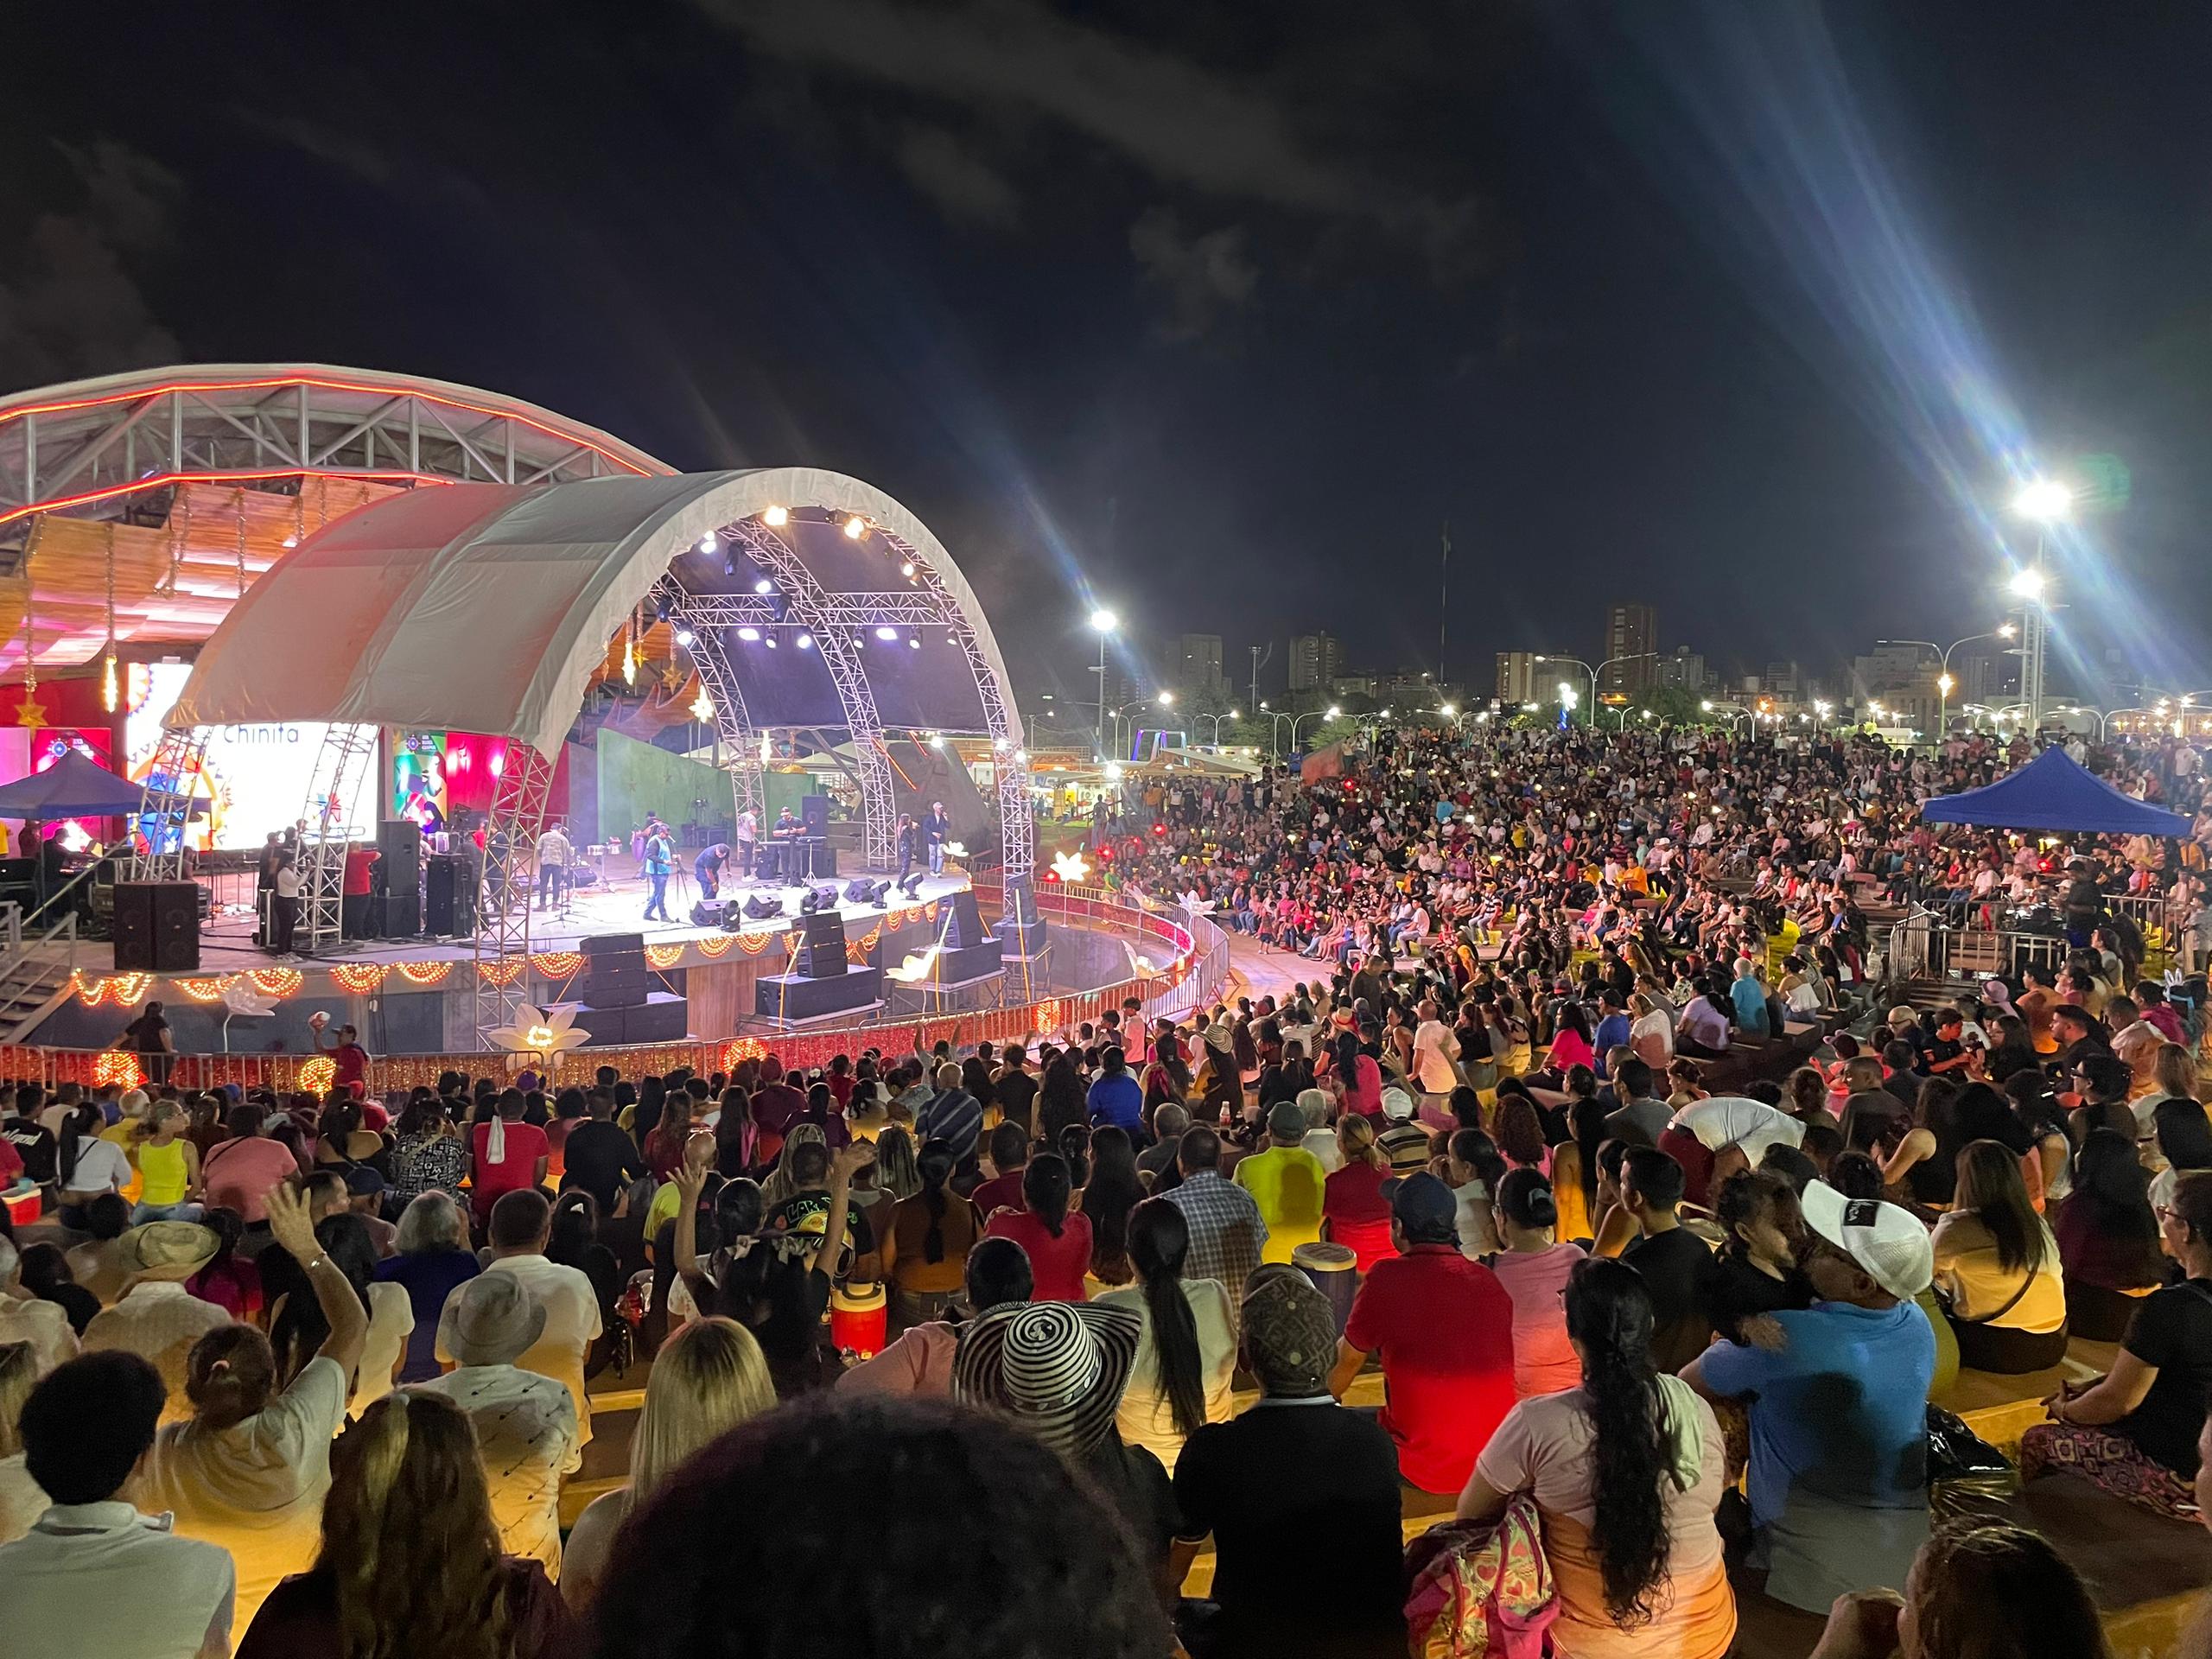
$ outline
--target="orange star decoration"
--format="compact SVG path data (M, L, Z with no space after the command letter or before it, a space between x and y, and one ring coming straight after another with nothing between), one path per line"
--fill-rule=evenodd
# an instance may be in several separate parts
M16 724L22 728L34 732L48 725L47 705L39 701L35 689L25 688L16 709Z

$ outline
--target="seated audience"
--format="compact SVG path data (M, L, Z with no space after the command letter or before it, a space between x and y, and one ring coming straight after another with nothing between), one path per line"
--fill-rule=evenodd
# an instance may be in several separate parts
M1102 1305L1132 1310L1143 1322L1129 1382L1119 1403L1116 1422L1124 1442L1150 1450L1171 1472L1186 1438L1204 1423L1227 1421L1236 1349L1234 1309L1219 1281L1185 1277L1190 1232L1183 1211L1163 1198L1145 1200L1132 1212L1128 1227L1129 1253L1138 1282L1133 1287L1110 1290L1097 1299Z
M310 1567L315 1557L323 1498L330 1480L330 1446L341 1423L367 1331L367 1316L354 1287L317 1243L305 1199L280 1185L262 1198L274 1244L289 1253L320 1308L327 1333L287 1385L278 1388L276 1357L268 1338L250 1325L227 1324L200 1338L188 1357L186 1392L194 1412L189 1421L162 1429L139 1479L139 1500L148 1510L172 1511L177 1534L226 1548L238 1571L232 1637L242 1636L261 1604L283 1577Z
M1913 1659L2112 1659L2096 1605L2077 1570L2042 1535L2017 1527L1968 1519L1947 1525L1930 1536L1900 1582L1904 1592L1881 1588L1839 1597L1810 1659L1888 1659L1900 1651Z
M953 1360L960 1332L969 1319L1001 1305L1030 1301L1033 1294L1033 1278L1026 1251L1011 1238L986 1238L969 1251L964 1271L964 1308L956 1303L946 1307L947 1317L909 1327L875 1356L843 1371L834 1386L847 1392L878 1392L944 1395L950 1393Z
M1957 1157L1956 1207L1939 1218L1932 1239L1934 1271L1965 1367L2015 1376L2054 1366L2064 1357L2067 1338L2065 1290L2059 1249L2047 1225L2030 1204L2016 1154L1999 1141L1970 1142Z
M399 1379L402 1383L425 1381L439 1374L435 1340L442 1312L452 1294L483 1270L474 1253L467 1248L467 1221L458 1200L442 1190L429 1189L418 1195L399 1213L397 1254L376 1263L376 1281L396 1286L405 1292L412 1318Z
M470 1418L454 1402L421 1390L403 1390L376 1402L331 1453L332 1481L321 1518L320 1553L313 1567L279 1584L262 1605L238 1649L238 1659L299 1659L300 1655L405 1653L411 1659L564 1659L582 1648L571 1616L537 1560L500 1552Z
M1176 1154L1179 1182L1166 1196L1184 1211L1192 1239L1185 1270L1190 1278L1219 1280L1234 1300L1240 1299L1248 1277L1261 1263L1267 1240L1267 1226L1251 1194L1220 1176L1221 1138L1214 1129L1199 1124L1184 1132Z
M1581 1370L1567 1331L1562 1299L1569 1277L1586 1254L1579 1244L1555 1242L1556 1213L1552 1184L1533 1167L1510 1169L1500 1183L1497 1212L1504 1247L1493 1260L1493 1271L1514 1305L1512 1332L1516 1395L1522 1399L1573 1388L1580 1382Z
M2183 1176L2160 1221L2164 1246L2182 1268L2185 1280L2142 1298L2107 1376L2088 1386L2068 1385L2044 1403L2052 1421L2028 1428L2021 1442L2019 1464L2024 1480L2052 1471L2072 1472L2139 1508L2172 1517L2186 1517L2196 1507L2190 1482L2199 1479L2198 1440L2212 1395L2212 1173Z
M1027 1254L1034 1279L1034 1300L1081 1302L1087 1298L1084 1279L1092 1255L1092 1228L1088 1217L1072 1209L1072 1184L1068 1161L1059 1154L1048 1153L1034 1157L1023 1171L1024 1209L999 1211L986 1227L987 1236L1012 1239Z
M1324 1230L1329 1240L1354 1250L1356 1271L1364 1274L1377 1262L1395 1254L1390 1240L1390 1208L1380 1188L1391 1177L1388 1162L1376 1146L1371 1121L1356 1113L1340 1116L1335 1132L1340 1163L1325 1177L1323 1202Z
M1763 1170L1740 1172L1722 1183L1715 1199L1715 1221L1725 1235L1719 1248L1712 1253L1698 1281L1697 1294L1702 1317L1716 1333L1732 1341L1745 1341L1744 1321L1759 1315L1808 1307L1813 1294L1796 1266L1804 1243L1796 1189L1780 1174Z
M1462 1520L1494 1521L1515 1493L1532 1493L1542 1520L1544 1548L1560 1602L1560 1618L1547 1631L1553 1651L1567 1659L1621 1659L1660 1653L1675 1659L1726 1659L1736 1637L1736 1610L1714 1516L1726 1483L1721 1429L1711 1407L1679 1378L1655 1370L1651 1345L1656 1326L1646 1283L1624 1263L1596 1260L1576 1265L1566 1288L1565 1322L1582 1363L1581 1386L1516 1403L1483 1450L1458 1503Z
M1398 1457L1389 1438L1368 1414L1340 1407L1331 1398L1327 1376L1338 1338L1328 1300L1294 1268L1269 1267L1251 1276L1240 1312L1240 1353L1262 1398L1229 1421L1198 1427L1185 1445L1174 1473L1174 1492L1188 1537L1212 1536L1217 1562L1202 1630L1192 1630L1192 1650L1212 1659L1392 1659L1404 1653ZM1316 1572L1312 1546L1319 1536L1328 1540L1325 1571Z
M889 1227L881 1240L881 1267L887 1279L893 1303L891 1326L899 1331L939 1319L962 1283L967 1256L982 1235L983 1224L974 1205L950 1188L958 1161L950 1141L935 1139L922 1145L917 1162L920 1190L896 1202Z
M2117 1132L2101 1128L2090 1130L2074 1158L2071 1195L2059 1207L2053 1231L2058 1248L2064 1282L2067 1328L2070 1335L2096 1341L2115 1341L2122 1338L2143 1296L2164 1281L2166 1259L2162 1252L2159 1224L2147 1195L2151 1179L2132 1142Z
M1251 1194L1268 1231L1262 1255L1265 1262L1288 1263L1297 1245L1318 1241L1320 1237L1326 1173L1319 1160L1303 1146L1307 1127L1305 1109L1294 1101L1283 1101L1270 1109L1267 1123L1268 1146L1238 1160L1234 1172L1234 1183Z
M22 1342L31 1350L37 1376L42 1376L79 1352L79 1344L67 1313L58 1302L39 1295L22 1284L23 1259L14 1239L0 1232L0 1346Z
M1456 1234L1452 1192L1434 1176L1422 1173L1398 1179L1388 1191L1393 1205L1393 1234L1400 1255L1378 1263L1359 1286L1329 1381L1331 1394L1340 1400L1371 1353L1380 1359L1388 1398L1378 1419L1397 1447L1403 1478L1425 1492L1448 1493L1462 1488L1477 1455L1514 1401L1512 1303L1493 1272L1461 1255Z
M137 1354L156 1366L170 1394L164 1421L180 1421L191 1414L185 1394L188 1357L198 1338L232 1322L222 1309L190 1294L184 1282L213 1258L219 1239L211 1229L190 1221L152 1221L130 1229L118 1242L125 1287L120 1300L92 1319L83 1337L86 1351L117 1350Z
M31 1342L0 1343L0 1545L22 1537L49 1506L49 1497L29 1474L20 1433L21 1413L44 1371Z
M640 1507L698 1450L728 1430L773 1409L777 1398L764 1357L751 1334L734 1321L718 1318L690 1322L657 1351L631 1445L627 1484L595 1497L581 1513L569 1535L560 1581L562 1596L579 1612L588 1609L602 1581L619 1528L632 1511Z
M597 1296L588 1278L580 1269L552 1262L544 1254L551 1236L551 1206L545 1194L534 1186L505 1194L493 1208L489 1234L490 1258L483 1272L513 1278L544 1314L538 1335L515 1363L522 1369L556 1379L568 1389L575 1408L580 1445L591 1439L590 1413L585 1379L586 1357L602 1328ZM442 1316L436 1351L438 1359L460 1362L446 1345ZM449 1312L456 1304L451 1296L444 1306Z
M1144 1560L1108 1497L1071 1473L1053 1445L1021 1428L949 1403L830 1395L778 1410L714 1441L676 1471L620 1529L594 1608L597 1659L667 1659L677 1655L819 1653L885 1659L1161 1659L1174 1641ZM772 1571L734 1571L729 1539L702 1516L776 1516L801 1500L815 1516L858 1518L880 1511L887 1468L947 1516L989 1517L994 1545L979 1550L970 1527L921 1525L874 1529L861 1548L849 1524L788 1528L779 1537ZM1085 1393L1093 1419L1112 1414Z
M1670 1373L1690 1363L1708 1344L1713 1332L1701 1306L1699 1288L1711 1266L1711 1252L1702 1239L1681 1225L1678 1210L1685 1195L1686 1178L1679 1162L1656 1147L1630 1147L1622 1160L1621 1205L1634 1220L1637 1232L1623 1248L1618 1257L1643 1274L1652 1301L1656 1328L1653 1342L1654 1362Z
M1929 1232L1907 1210L1880 1201L1847 1198L1823 1183L1814 1182L1799 1200L1809 1237L1802 1267L1815 1298L1808 1309L1773 1313L1784 1340L1773 1348L1722 1340L1686 1367L1682 1379L1710 1399L1749 1399L1751 1440L1748 1495L1754 1535L1750 1563L1766 1573L1765 1592L1787 1605L1820 1612L1846 1592L1901 1581L1928 1529L1925 1407L1935 1363L1935 1343L1928 1321L1913 1302L1933 1275Z
M148 1462L167 1396L155 1368L137 1355L114 1351L69 1360L39 1382L23 1404L18 1425L26 1475L50 1500L24 1535L0 1545L0 1642L11 1659L219 1659L231 1651L236 1577L231 1554L213 1542L177 1535L163 1518L140 1511L130 1491Z

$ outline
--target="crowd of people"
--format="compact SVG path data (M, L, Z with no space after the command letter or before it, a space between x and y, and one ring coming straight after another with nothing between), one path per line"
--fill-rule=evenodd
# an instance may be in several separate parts
M1859 740L1469 730L1397 732L1312 782L1274 773L1139 803L1097 851L1116 881L1291 954L1295 986L1158 1018L1138 1004L1019 1043L842 1055L813 1075L747 1059L726 1076L465 1078L373 1098L363 1056L325 1096L23 1085L0 1128L0 1183L40 1192L44 1217L0 1236L0 1624L10 1653L508 1656L856 1649L901 1655L1364 1655L1470 1651L1452 1620L1489 1618L1564 1655L1722 1659L1750 1595L1827 1618L1821 1659L2103 1653L2096 1610L2073 1568L2031 1530L1934 1522L1928 1410L1961 1367L2030 1377L2083 1338L2119 1344L2101 1380L2054 1389L2019 1472L2088 1480L2161 1525L2201 1521L2212 1340L2212 1131L2197 1085L2204 986L2145 969L2154 950L2192 969L2205 842L2047 845L1921 822L1916 800L1986 780L2024 756L1977 739L1916 759ZM1880 911L1901 906L2049 907L2063 959L1935 1008L1880 1002ZM563 1520L562 1494L590 1455L594 1381L650 1361L626 1478ZM2118 785L2212 823L2192 757L2170 744L2090 757Z

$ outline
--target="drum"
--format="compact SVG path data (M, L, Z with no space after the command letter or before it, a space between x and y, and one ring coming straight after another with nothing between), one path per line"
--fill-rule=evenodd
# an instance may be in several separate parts
M872 1357L883 1349L887 1333L888 1306L886 1288L881 1283L834 1287L829 1316L832 1345L862 1359Z
M1348 1245L1327 1242L1314 1242L1298 1245L1293 1252L1292 1262L1329 1300L1337 1332L1341 1336L1350 1315L1357 1287L1356 1254Z

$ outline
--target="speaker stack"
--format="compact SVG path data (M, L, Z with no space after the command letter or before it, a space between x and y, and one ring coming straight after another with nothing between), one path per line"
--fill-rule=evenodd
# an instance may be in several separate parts
M1003 912L998 929L1007 957L1028 960L1042 955L1047 945L1046 922L1037 903L1032 877L1019 874L1006 880L1003 895Z
M651 988L655 982L645 962L642 933L587 937L580 944L586 962L582 978L582 999L575 1007L574 1024L601 1045L639 1044L682 1040L688 1033L688 1000L673 993Z
M474 866L468 859L458 855L434 855L423 861L424 924L427 933L440 937L463 937L474 931L476 887Z
M196 972L200 966L199 886L194 881L118 882L113 887L113 918L114 969L119 972L165 973Z
M974 891L964 887L945 896L942 903L949 912L941 937L941 950L931 966L930 982L941 986L958 985L986 978L1002 970L1003 947L998 937L984 925Z
M880 969L849 962L843 917L833 907L804 914L798 925L799 942L790 974L760 976L756 981L756 1014L779 1024L791 1025L855 1012L880 1003L882 993Z
M422 830L419 825L410 818L382 822L378 834L381 871L385 888L382 935L391 938L412 938L423 931Z

